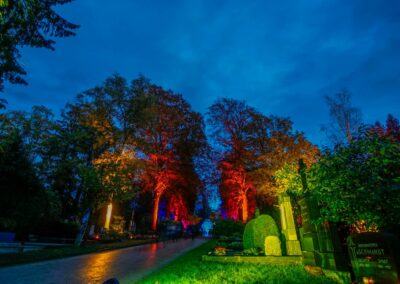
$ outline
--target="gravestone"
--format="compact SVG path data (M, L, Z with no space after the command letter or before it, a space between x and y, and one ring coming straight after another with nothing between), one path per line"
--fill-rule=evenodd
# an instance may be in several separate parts
M290 198L287 194L281 194L279 197L280 214L282 234L284 235L286 244L286 249L287 255L302 255L299 239L298 241L294 220Z
M399 240L393 235L381 233L363 233L349 236L347 240L349 253L351 262L356 279L362 283L379 283L392 284L400 283L400 261Z
M276 236L267 236L265 239L265 255L270 256L282 256L281 243L280 239Z
M341 248L340 241L337 233L337 229L334 224L318 225L314 224L313 221L319 218L320 214L318 204L312 197L308 196L300 200L299 203L301 209L303 221L303 227L301 240L303 260L303 265L317 266L331 270L348 271L347 262L344 254Z

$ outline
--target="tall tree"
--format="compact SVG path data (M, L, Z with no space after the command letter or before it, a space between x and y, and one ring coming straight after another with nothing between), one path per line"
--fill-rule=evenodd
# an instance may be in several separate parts
M254 210L254 207L249 209L249 201L254 204L254 186L249 176L249 165L254 159L254 151L249 146L249 140L251 137L251 125L257 113L254 109L248 106L242 101L223 98L218 100L209 108L207 121L211 128L211 136L220 148L221 153L220 155L219 168L221 172L221 178L220 189L226 209L230 218L236 219L240 217L243 222L247 222L250 209Z
M220 99L209 108L209 124L212 128L211 133L216 143L221 149L220 167L221 173L221 183L220 190L229 216L236 219L240 214L242 221L246 222L256 203L260 207L270 206L272 202L276 197L276 187L274 178L275 172L282 168L285 164L297 162L301 158L310 162L318 151L312 144L305 139L302 133L292 131L292 124L289 119L272 116L268 117L256 111L242 102L230 99Z
M29 232L46 213L48 208L46 194L43 187L38 178L34 167L28 156L24 143L18 129L14 129L0 140L0 182L1 186L0 195L0 203L1 207L0 216L0 230L12 230L24 235Z
M69 22L63 18L54 10L54 6L61 5L71 2L72 0L2 0L0 3L0 91L2 91L6 80L14 84L26 84L26 81L21 77L27 73L18 61L21 56L19 48L26 46L44 48L54 50L54 37L67 37L75 35L73 31L79 27Z
M106 79L103 84L79 94L73 103L68 104L64 116L64 134L71 134L73 139L80 142L77 148L70 153L74 154L67 160L73 162L79 162L80 174L85 174L80 178L86 178L89 183L97 183L96 176L100 179L101 187L101 193L88 192L89 188L78 187L75 195L75 204L89 204L87 208L82 208L82 213L88 208L95 210L107 202L126 200L135 195L135 179L139 177L140 166L135 153L135 143L128 127L128 116L131 106L133 94L129 88L125 79L117 74ZM94 203L90 204L91 199Z
M328 138L334 145L339 144L350 144L354 136L358 134L359 129L361 125L361 111L351 105L351 95L347 90L343 90L337 93L333 96L326 96L325 99L327 104L329 108L329 112L331 121L329 125L322 126L322 130L326 132Z
M134 101L131 119L132 127L137 145L146 163L143 176L142 185L145 189L151 192L153 197L153 210L152 229L156 230L158 218L159 202L167 191L177 200L190 190L194 180L200 181L192 177L197 175L194 170L194 157L200 153L201 149L205 144L204 125L201 115L191 110L190 105L179 95L175 94L171 91L165 91L160 87L150 83L147 79L141 77L133 81L132 87L136 95Z

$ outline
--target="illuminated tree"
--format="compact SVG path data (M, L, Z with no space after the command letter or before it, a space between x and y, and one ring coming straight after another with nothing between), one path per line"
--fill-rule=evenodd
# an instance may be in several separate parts
M267 206L271 206L276 200L279 189L276 183L276 175L288 164L297 169L299 160L303 160L308 167L315 162L319 152L318 148L309 142L301 132L293 131L292 126L292 122L287 118L282 118L273 116L267 117L259 114L254 121L253 128L256 130L250 141L252 147L256 153L252 168L251 175L252 180L257 189L257 198L258 206L262 208Z
M243 222L247 222L250 212L254 212L255 202L255 188L250 180L246 171L243 166L235 166L225 161L221 161L221 165L223 185L220 187L222 195L227 202L226 207L229 217L235 220L237 220L240 215Z
M249 215L249 211L253 211L255 207L249 208L249 201L254 204L254 195L248 195L252 193L254 188L251 180L248 176L248 165L252 162L254 153L249 146L249 140L252 130L250 127L256 113L256 111L248 106L243 102L225 98L217 100L209 109L207 122L211 127L211 134L214 140L220 148L219 169L221 172L220 191L224 200L224 204L230 218L237 219L241 213L242 222L247 222Z
M171 195L171 196L168 200L168 211L171 217L172 216L173 216L173 220L176 221L185 220L189 220L190 214L183 198L181 194L176 194L176 193Z
M139 160L136 156L135 149L136 142L133 140L129 126L128 118L134 94L127 84L126 80L117 74L106 79L103 84L79 94L75 102L67 105L66 122L72 125L78 130L83 130L86 132L80 134L86 139L83 145L87 145L87 148L80 148L85 152L80 155L81 161L89 170L92 166L96 171L101 181L102 189L101 198L94 201L100 207L115 200L120 201L127 200L131 198L135 195L137 179L139 178L141 168ZM90 193L85 191L81 198L85 199L85 195ZM92 206L88 206L91 208L99 209Z
M302 133L292 131L292 124L289 119L272 116L268 117L248 106L243 102L230 99L220 99L209 108L208 117L208 122L212 129L211 134L220 150L219 167L221 174L220 190L229 216L236 219L241 213L241 219L245 222L254 210L256 202L258 207L271 206L277 195L274 174L288 163L297 163L299 159L303 159L307 164L312 164L319 150L305 139Z
M98 158L93 160L93 164L99 173L100 174L103 186L109 189L108 192L113 192L113 190L118 189L123 193L132 194L132 188L134 181L138 176L139 167L139 163L137 158L133 149L126 148L120 153L105 152Z
M389 114L386 121L386 125L382 125L381 123L377 122L371 127L368 128L368 132L371 134L375 134L381 137L386 137L392 140L393 142L400 143L400 129L399 120L390 114Z
M390 137L382 136L376 133L367 131L352 140L351 144L344 146L338 146L333 150L327 151L311 169L308 185L311 193L320 201L322 218L318 221L340 222L355 227L359 224L363 224L366 230L378 228L383 229L398 224L400 208L400 144Z
M156 230L158 218L159 203L167 190L177 199L180 195L186 199L197 192L190 189L194 181L200 181L194 170L194 159L205 145L204 125L201 115L192 111L188 103L179 95L164 90L160 87L150 83L147 79L142 77L132 82L132 88L135 93L131 111L130 122L138 149L144 157L145 165L142 180L142 187L153 194L153 210L152 229ZM193 194L185 194L189 192Z
M300 174L299 176L298 165L297 163L286 163L282 168L275 172L274 176L276 181L276 190L277 194L288 192L292 193L296 195L301 195L303 189Z

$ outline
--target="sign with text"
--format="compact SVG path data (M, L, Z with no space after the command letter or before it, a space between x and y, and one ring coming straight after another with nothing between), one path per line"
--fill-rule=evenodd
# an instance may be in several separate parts
M399 262L399 253L398 240L394 235L381 233L363 233L361 234L351 235L347 240L350 258L355 275L359 282L394 284L400 283Z

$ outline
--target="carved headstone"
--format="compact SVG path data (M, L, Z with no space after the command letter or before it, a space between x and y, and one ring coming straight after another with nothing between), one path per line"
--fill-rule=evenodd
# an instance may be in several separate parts
M400 256L398 240L395 236L389 234L377 233L363 233L348 237L347 241L348 245L349 253L354 273L359 283L379 283L392 284L400 283L400 265L399 261Z
M281 194L279 197L280 214L281 220L281 224L282 232L285 238L287 255L302 255L299 239L298 241L294 220L290 198L287 194Z
M265 255L270 256L282 256L281 243L280 239L276 236L267 236L265 239Z

